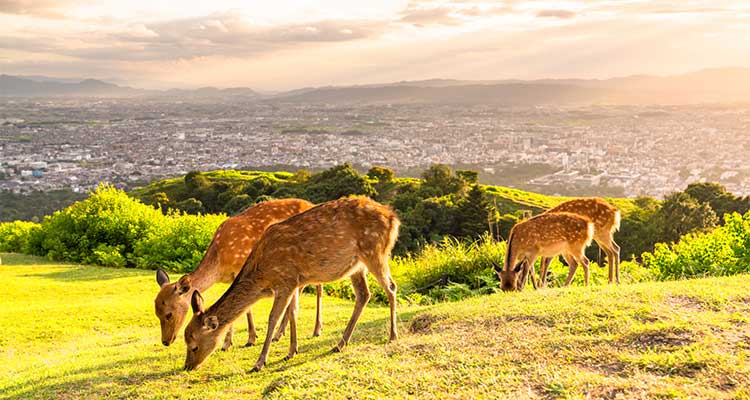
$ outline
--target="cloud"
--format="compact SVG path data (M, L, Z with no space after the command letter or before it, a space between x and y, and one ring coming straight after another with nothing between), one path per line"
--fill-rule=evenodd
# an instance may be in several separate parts
M68 2L56 0L0 0L0 14L4 14L27 15L45 18L60 18L64 17L63 13L59 10Z
M569 19L576 17L576 13L572 11L560 9L550 9L546 10L542 10L536 13L536 17L543 18L548 18Z
M235 13L222 13L203 17L173 20L164 22L137 24L112 32L93 32L86 35L76 34L69 37L37 36L32 39L19 38L10 36L0 37L0 48L9 48L31 52L46 52L83 59L98 60L151 61L180 60L214 56L243 57L276 50L291 48L306 43L348 42L378 35L384 28L384 23L368 21L319 21L307 23L266 26L249 23Z
M436 7L432 8L408 8L398 21L411 24L415 26L436 25L456 25L461 23L461 20L452 15L454 11L453 9L446 7Z

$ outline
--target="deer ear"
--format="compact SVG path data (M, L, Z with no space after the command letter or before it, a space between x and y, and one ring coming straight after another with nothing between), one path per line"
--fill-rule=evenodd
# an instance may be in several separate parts
M522 266L523 266L525 261L521 261L523 262L519 262L514 269L514 273L515 272L517 273L521 271Z
M490 260L491 263L495 272L501 272L502 270L502 266L497 263L493 260Z
M190 291L192 282L190 277L188 275L184 275L179 279L178 284L176 290L177 290L179 295L184 295Z
M211 331L215 330L218 328L219 324L217 316L209 316L203 319L203 325L204 329Z
M169 278L166 272L161 269L157 269L156 274L156 278L157 282L161 288L162 287L169 283Z
M200 313L204 311L204 301L199 291L195 290L193 293L191 300L191 304L194 315Z

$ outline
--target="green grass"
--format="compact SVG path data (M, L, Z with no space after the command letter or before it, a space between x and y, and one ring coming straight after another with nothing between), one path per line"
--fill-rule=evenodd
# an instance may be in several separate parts
M387 308L375 305L365 309L350 346L343 353L330 354L351 312L352 302L324 297L324 336L311 339L315 297L302 296L300 355L285 363L287 339L273 346L267 367L259 374L248 374L261 348L235 348L213 354L199 371L181 372L185 349L180 339L169 349L159 344L159 330L152 303L157 288L152 271L58 264L26 256L1 254L0 278L3 282L0 345L0 398L20 399L41 398L337 398L731 398L750 398L750 275L729 277L613 286L578 287L482 296L431 307L399 307L399 341L386 344ZM267 299L254 308L262 335L270 304ZM209 289L205 299L211 304L227 286ZM245 323L239 323L235 343L244 341L246 333Z

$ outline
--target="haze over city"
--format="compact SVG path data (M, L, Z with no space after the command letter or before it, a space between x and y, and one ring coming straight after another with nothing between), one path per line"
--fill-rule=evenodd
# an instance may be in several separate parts
M82 79L95 78L137 87L152 88L215 86L221 87L244 86L263 91L278 91L310 86L344 85L438 78L483 80L496 79L601 78L639 74L673 75L713 67L750 65L750 23L750 3L739 0L696 1L668 0L649 1L633 0L611 1L572 0L568 1L478 1L386 0L368 3L344 1L183 1L178 8L171 3L150 1L4 0L0 2L0 74Z

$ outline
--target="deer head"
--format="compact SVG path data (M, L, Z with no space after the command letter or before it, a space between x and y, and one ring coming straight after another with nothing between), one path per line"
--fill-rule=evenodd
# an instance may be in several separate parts
M185 362L184 369L188 371L198 368L203 362L214 350L217 347L223 336L220 331L218 318L215 316L205 315L203 298L199 292L194 290L191 300L191 304L194 315L186 327L184 332L187 349L187 354Z
M182 326L188 311L189 305L187 296L191 289L191 278L187 275L183 276L176 282L170 284L168 275L163 270L159 269L156 275L157 282L160 286L160 290L155 300L155 314L159 318L161 327L161 339L163 345L168 346L175 341L177 331Z
M513 291L520 290L519 285L519 279L526 264L526 260L519 262L512 268L504 270L502 266L492 262L494 270L501 283L501 289L504 291Z

